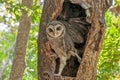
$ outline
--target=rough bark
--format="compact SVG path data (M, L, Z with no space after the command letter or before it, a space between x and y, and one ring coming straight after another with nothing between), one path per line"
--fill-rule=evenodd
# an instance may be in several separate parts
M30 29L31 21L31 17L30 16L28 17L27 11L23 11L21 17L19 26L18 31L18 32L16 40L16 44L14 53L14 57L11 71L9 80L22 80L22 77L26 66L25 63L25 57L27 45L27 42ZM22 4L28 8L30 8L31 10L32 6L33 1L31 0L22 0Z
M42 16L40 22L41 20L39 32L38 43L38 76L39 74L38 79L41 80L54 80L53 77L54 79L53 72L54 74L53 68L54 70L54 66L50 64L52 64L55 62L53 62L53 58L50 58L50 53L49 55L50 51L50 47L47 41L45 30L46 26L47 23L52 20L56 18L60 13L62 5L61 5L63 2L63 0L45 0L44 3L43 11Z
M70 14L74 11L69 12L69 10L64 14L62 14L62 12L65 6L63 5L65 1L67 2L68 1L70 2L70 5L68 6L76 5L76 4L80 6L79 0L50 0L45 0L45 2L41 19L40 27L39 31L38 46L38 79L41 80L96 80L96 74L97 68L96 70L97 61L102 45L104 39L105 29L105 23L104 16L105 12L108 8L109 6L107 1L105 0L96 0L98 1L92 0L86 0L90 5L91 3L90 13L91 11L91 16L89 17L89 21L88 25L91 25L88 33L86 36L86 41L84 45L82 46L83 48L82 61L78 67L78 69L74 68L75 70L76 72L75 77L70 76L74 71L74 70L70 72L68 67L64 67L69 71L63 70L64 73L65 71L65 75L69 74L69 76L62 76L63 77L55 76L54 78L54 74L55 66L54 68L55 63L54 58L51 57L50 50L51 50L49 44L49 43L46 37L45 29L48 22L52 20L58 19L63 20L61 19L68 21L67 20L72 17L74 18L86 17L84 9L80 8L82 13L81 16L75 16L76 15L80 13L80 11L78 10L76 10L77 14L75 12L75 15L74 14ZM74 64L72 60L70 60L69 62L71 61L72 67L73 65L77 65L79 64ZM68 13L67 15L65 14ZM62 18L61 17L62 15ZM86 19L87 21L87 18Z

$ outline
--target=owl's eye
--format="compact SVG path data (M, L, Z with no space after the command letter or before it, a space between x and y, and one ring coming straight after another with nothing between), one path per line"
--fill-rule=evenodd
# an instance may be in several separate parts
M61 27L57 27L56 30L59 30L57 31L61 30Z
M48 28L49 32L53 32L53 31L50 27L49 30Z

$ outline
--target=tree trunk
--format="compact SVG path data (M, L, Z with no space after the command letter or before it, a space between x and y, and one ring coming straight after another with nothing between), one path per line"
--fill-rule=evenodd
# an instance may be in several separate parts
M92 0L86 0L85 4L86 2L88 5L92 5L89 7L90 15L91 16L87 16L86 9L84 9L80 0L45 0L41 20L39 32L38 45L38 79L41 80L96 80L96 75L97 71L96 64L97 66L97 61L102 45L104 39L105 29L105 22L104 18L105 12L109 7L110 5L109 1L105 0L96 0L98 1ZM55 61L53 57L51 57L51 48L49 45L49 43L46 36L46 31L45 31L47 23L53 20L59 20L68 21L73 18L76 19L82 19L78 21L83 23L85 23L84 27L89 27L89 29L86 35L84 36L86 40L85 40L84 44L78 44L75 46L80 46L80 48L78 48L82 50L82 52L79 56L83 57L82 58L82 60L80 64L78 64L74 62L74 58L71 58L71 60L69 60L62 73L63 76L54 76L54 72L56 68L55 65ZM69 67L71 64L72 68Z
M25 57L27 45L27 42L30 29L31 21L31 17L30 16L28 17L27 11L23 11L22 14L20 21L20 24L18 30L18 34L16 39L16 43L14 55L13 63L11 71L9 80L22 80L22 77L24 72L25 66L26 68L25 61ZM31 0L22 0L22 4L28 8L30 8L31 10L32 6L33 1Z

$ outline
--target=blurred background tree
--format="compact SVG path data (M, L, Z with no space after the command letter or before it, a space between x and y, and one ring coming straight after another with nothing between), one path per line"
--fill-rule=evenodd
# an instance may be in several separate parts
M22 9L23 11L24 6L21 5L21 0L1 0L0 3L0 80L8 80L9 75L10 73L13 57L14 46L18 27L21 14ZM107 11L105 16L106 22L106 33L103 46L102 49L99 59L98 64L98 72L97 79L100 80L120 80L120 14L115 13L108 11ZM37 35L40 19L42 10L43 0L34 0L33 6L33 10L27 10L29 11L29 15L32 15L32 23L30 32L29 37L27 52L26 56L26 60L27 66L24 73L23 80L37 80ZM119 6L120 4L120 0L115 0L113 4L115 5L113 6Z
M10 73L13 57L14 45L17 33L17 31L21 14L21 12L24 8L25 7L21 5L21 0L15 1L17 0L1 0L0 3L0 80L8 80L8 78ZM32 21L31 28L29 36L28 46L27 50L26 59L27 66L24 73L23 80L36 80L37 78L37 41L36 41L37 39L37 35L40 19L41 14L42 10L42 5L40 0L34 0L33 9L34 10L29 10L29 15L32 15Z

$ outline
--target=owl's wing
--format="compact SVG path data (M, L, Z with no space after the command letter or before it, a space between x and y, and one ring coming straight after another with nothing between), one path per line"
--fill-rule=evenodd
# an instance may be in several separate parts
M67 31L68 33L71 37L73 41L74 42L79 43L83 43L84 41L84 39L82 33L81 33L74 27L70 25L71 26L67 26Z
M86 35L87 34L90 27L90 25L83 19L85 18L81 19L83 18L71 18L68 22L69 26L68 27L69 36L70 35L74 42L78 43L82 43L86 40L84 40Z
M85 36L88 31L88 25L87 27L86 22L84 22L81 20L79 19L81 18L72 18L67 22L63 21L61 22L65 25L67 33L70 35L73 41L73 42L78 43L83 43L84 41Z

